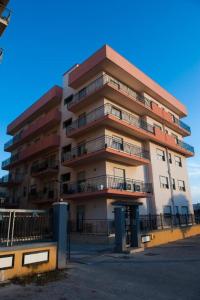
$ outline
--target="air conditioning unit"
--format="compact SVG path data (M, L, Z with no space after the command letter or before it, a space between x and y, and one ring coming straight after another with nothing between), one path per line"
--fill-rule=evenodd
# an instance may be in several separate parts
M141 190L141 186L137 184L135 184L135 191L140 192Z

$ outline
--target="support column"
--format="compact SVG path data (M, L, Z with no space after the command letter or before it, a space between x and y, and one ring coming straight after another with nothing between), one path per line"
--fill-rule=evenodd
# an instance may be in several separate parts
M130 221L131 239L131 247L136 247L140 248L141 246L141 241L140 228L139 211L139 205L135 205L130 207Z
M119 252L120 253L126 251L126 241L125 224L125 211L124 207L116 207L114 208L115 222L115 252Z
M60 269L66 268L67 264L66 257L67 259L67 238L68 230L67 230L69 214L68 205L68 203L64 202L57 202L53 204L53 237L55 242L56 240L57 244L57 268Z

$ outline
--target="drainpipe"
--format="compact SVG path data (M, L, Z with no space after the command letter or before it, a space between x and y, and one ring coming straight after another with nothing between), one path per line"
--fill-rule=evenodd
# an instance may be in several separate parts
M174 216L176 214L174 200L174 194L172 180L171 171L169 159L169 154L167 146L166 148L165 146L166 154L167 165L169 177L169 184L171 196L172 208L172 212ZM163 123L163 129L165 133L165 126Z
M169 183L171 195L171 199L173 211L173 215L175 215L176 214L174 200L174 194L172 180L171 171L169 159L169 154L167 146L165 149L166 149L167 163L168 172L169 176Z

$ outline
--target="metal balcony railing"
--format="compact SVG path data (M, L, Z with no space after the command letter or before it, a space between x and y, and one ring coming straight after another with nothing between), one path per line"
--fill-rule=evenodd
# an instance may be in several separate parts
M148 123L144 120L129 113L123 110L116 110L116 108L112 105L108 103L104 105L98 108L97 108L84 116L76 120L66 129L66 133L69 134L73 133L76 130L83 127L84 126L91 123L91 122L96 121L103 117L107 115L111 115L115 117L120 120L124 121L129 124L135 126L153 134L154 134L154 126Z
M171 118L173 119L173 122L183 129L184 129L190 133L191 133L191 129L190 126L189 126L181 120L175 117Z
M109 84L116 88L122 92L133 98L149 108L151 108L151 101L148 99L138 94L132 89L120 81L106 74L101 76L92 82L73 96L73 100L72 101L68 103L68 108L69 108L78 103L91 94L96 91L102 88L104 85Z
M120 140L114 137L105 135L89 141L79 146L74 148L69 152L63 154L63 161L67 161L77 158L75 157L80 157L83 155L96 152L104 149L109 148L116 150L120 153L124 153L141 158L149 159L150 157L149 152L140 147L137 146Z
M69 108L76 104L80 102L85 98L96 91L102 88L104 85L109 84L116 88L120 91L126 94L130 97L133 98L144 105L145 106L150 109L152 109L152 102L154 102L150 100L144 96L142 96L126 85L120 81L106 74L101 76L92 82L84 88L74 95L72 101L68 103L68 108ZM177 124L182 128L188 131L188 132L192 132L189 126L182 121L174 117L172 121Z
M9 158L3 161L2 164L2 168L4 168L13 163L17 161L18 161L19 157L19 154L14 154L16 155L13 155Z
M11 10L4 6L5 5L0 4L0 11L2 11L2 13L0 15L0 19L2 19L6 21L8 23L10 22L11 14Z
M6 175L0 178L0 183L9 183L13 182L17 183L22 181L23 179L23 174L10 174Z
M178 145L182 148L190 152L194 153L195 151L194 152L194 147L178 139L176 139L177 145Z
M58 196L58 190L54 188L50 189L52 188L45 188L41 191L33 190L29 192L29 199L32 200L57 200Z
M63 184L63 193L66 194L85 193L89 193L102 191L108 189L109 189L132 192L151 193L152 191L152 185L149 183L145 183L142 181L135 180L131 179L118 177L110 175L102 175L104 176L100 176L79 181L75 182L72 182L68 184Z
M31 169L31 173L39 173L45 171L49 169L56 170L58 170L59 165L59 161L57 160L45 160L35 165L32 165Z
M7 142L4 144L4 149L6 149L11 146L15 143L19 141L21 138L22 132L16 135Z

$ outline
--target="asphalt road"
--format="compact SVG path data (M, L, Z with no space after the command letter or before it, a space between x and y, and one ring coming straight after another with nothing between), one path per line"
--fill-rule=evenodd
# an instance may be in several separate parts
M146 250L144 252L131 255L118 255L110 253L108 248L106 251L98 247L88 248L88 250L86 245L81 253L81 246L72 248L73 250L72 261L66 273L66 277L40 286L33 284L28 284L25 286L17 284L10 284L4 287L0 285L0 300L19 300L24 299L33 300L84 300L88 299L99 300L115 299L126 300L141 300L146 299L151 300L200 300L200 236Z

